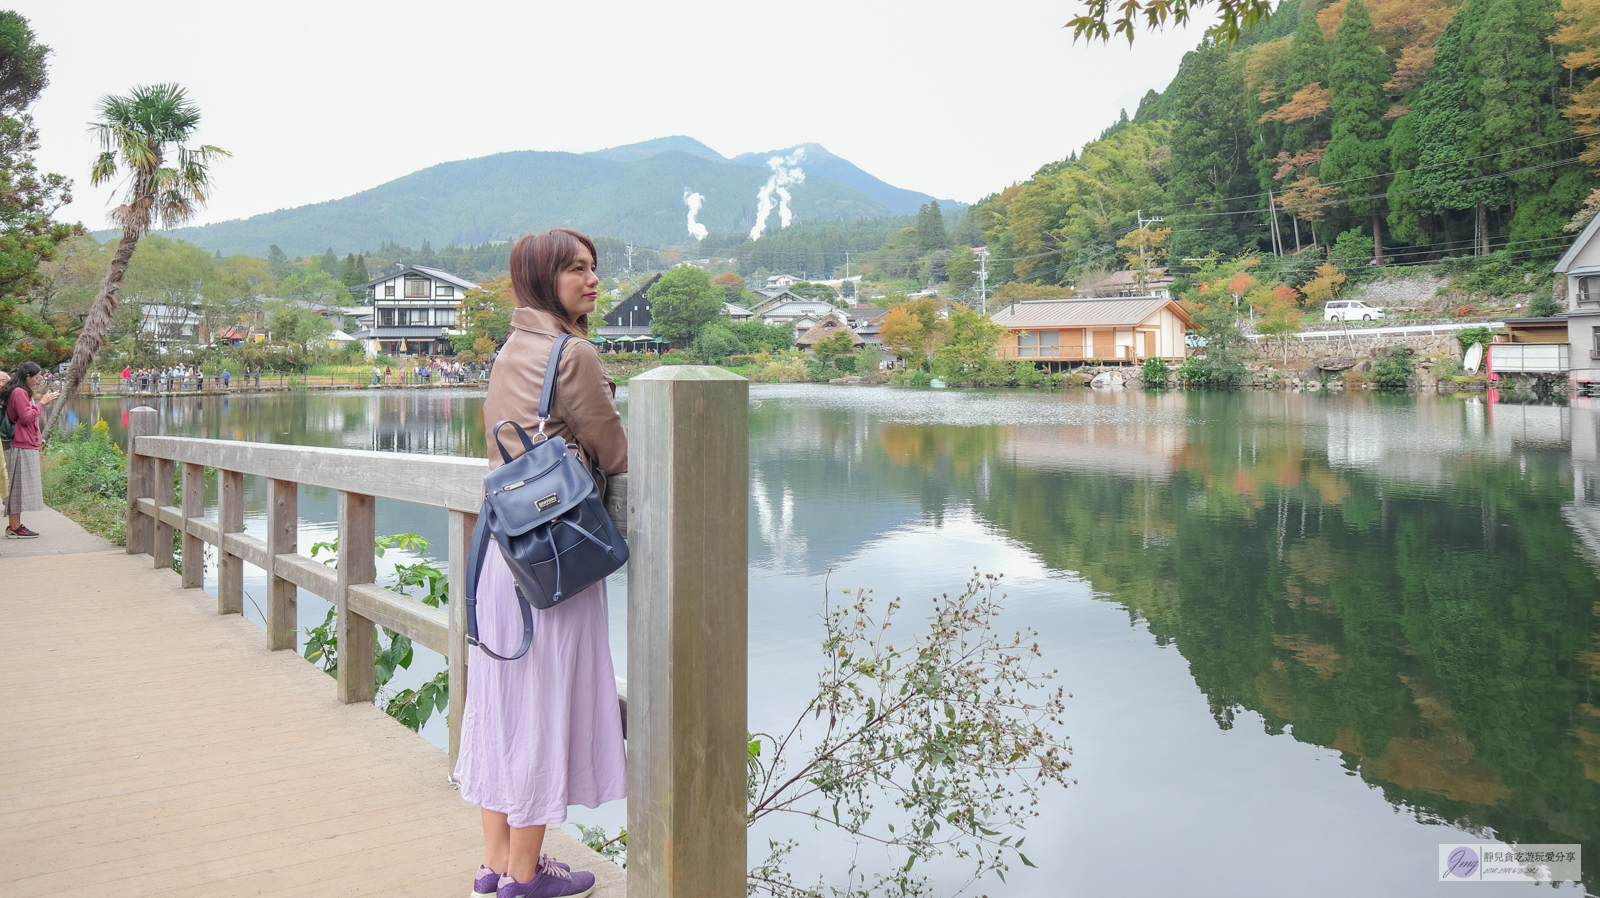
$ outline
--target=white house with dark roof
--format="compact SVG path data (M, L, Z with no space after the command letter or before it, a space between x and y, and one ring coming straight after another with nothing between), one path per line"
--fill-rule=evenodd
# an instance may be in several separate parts
M371 319L351 337L365 343L369 357L381 352L391 354L435 355L449 352L449 337L462 333L459 323L459 308L466 291L477 288L476 284L441 270L412 265L395 274L382 276L361 285L371 309Z
M1600 391L1600 238L1600 216L1596 216L1581 232L1554 267L1554 272L1563 276L1567 309L1565 313L1570 368L1568 376L1573 389L1580 394L1593 395Z

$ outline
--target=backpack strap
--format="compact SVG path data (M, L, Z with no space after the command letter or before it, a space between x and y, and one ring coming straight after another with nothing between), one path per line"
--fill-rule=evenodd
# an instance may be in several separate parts
M525 655L531 645L533 626L531 606L519 588L515 590L523 622L523 639L518 649L512 656L504 657L494 652L479 641L476 611L476 589L490 540L489 516L491 512L486 501L480 512L474 532L468 567L465 594L465 604L468 645L476 646L492 658L503 661L514 661Z
M544 375L544 380L538 409L539 433L543 434L545 424L549 417L554 406L556 395L556 385L559 375L560 356L567 341L571 339L570 334L561 334L555 338Z

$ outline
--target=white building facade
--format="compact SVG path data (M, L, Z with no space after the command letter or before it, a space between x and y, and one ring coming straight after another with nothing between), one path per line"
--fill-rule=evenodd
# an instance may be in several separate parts
M378 278L363 284L372 313L365 326L351 336L364 343L369 357L379 354L432 356L451 352L450 337L463 333L460 321L460 306L465 293L478 285L444 271L420 266L410 266L398 273Z

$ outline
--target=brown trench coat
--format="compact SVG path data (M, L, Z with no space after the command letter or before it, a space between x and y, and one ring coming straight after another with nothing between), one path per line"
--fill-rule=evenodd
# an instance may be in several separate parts
M627 471L627 437L615 405L615 384L605 374L597 350L584 334L575 333L562 352L554 406L544 432L548 437L577 443L585 455L609 475ZM503 463L492 432L497 421L506 420L517 422L532 436L538 427L538 406L548 360L555 338L562 333L572 333L561 320L542 310L519 307L513 311L510 336L494 363L483 411L488 441L488 457L491 469ZM501 430L501 443L514 459L525 451L512 427Z

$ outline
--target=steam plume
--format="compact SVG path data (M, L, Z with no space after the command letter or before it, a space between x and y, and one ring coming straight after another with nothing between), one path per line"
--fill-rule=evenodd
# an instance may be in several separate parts
M683 196L684 201L688 207L687 226L689 234L698 240L704 239L708 233L708 228L696 220L697 215L704 201L704 196L696 192L691 192L689 188L685 186Z
M758 194L758 206L755 224L750 233L751 240L759 239L765 231L767 220L774 207L773 194L778 196L777 206L780 220L780 228L788 228L793 218L789 203L792 197L785 185L804 183L805 175L799 166L806 151L801 147L788 157L774 156L766 162L773 172Z

